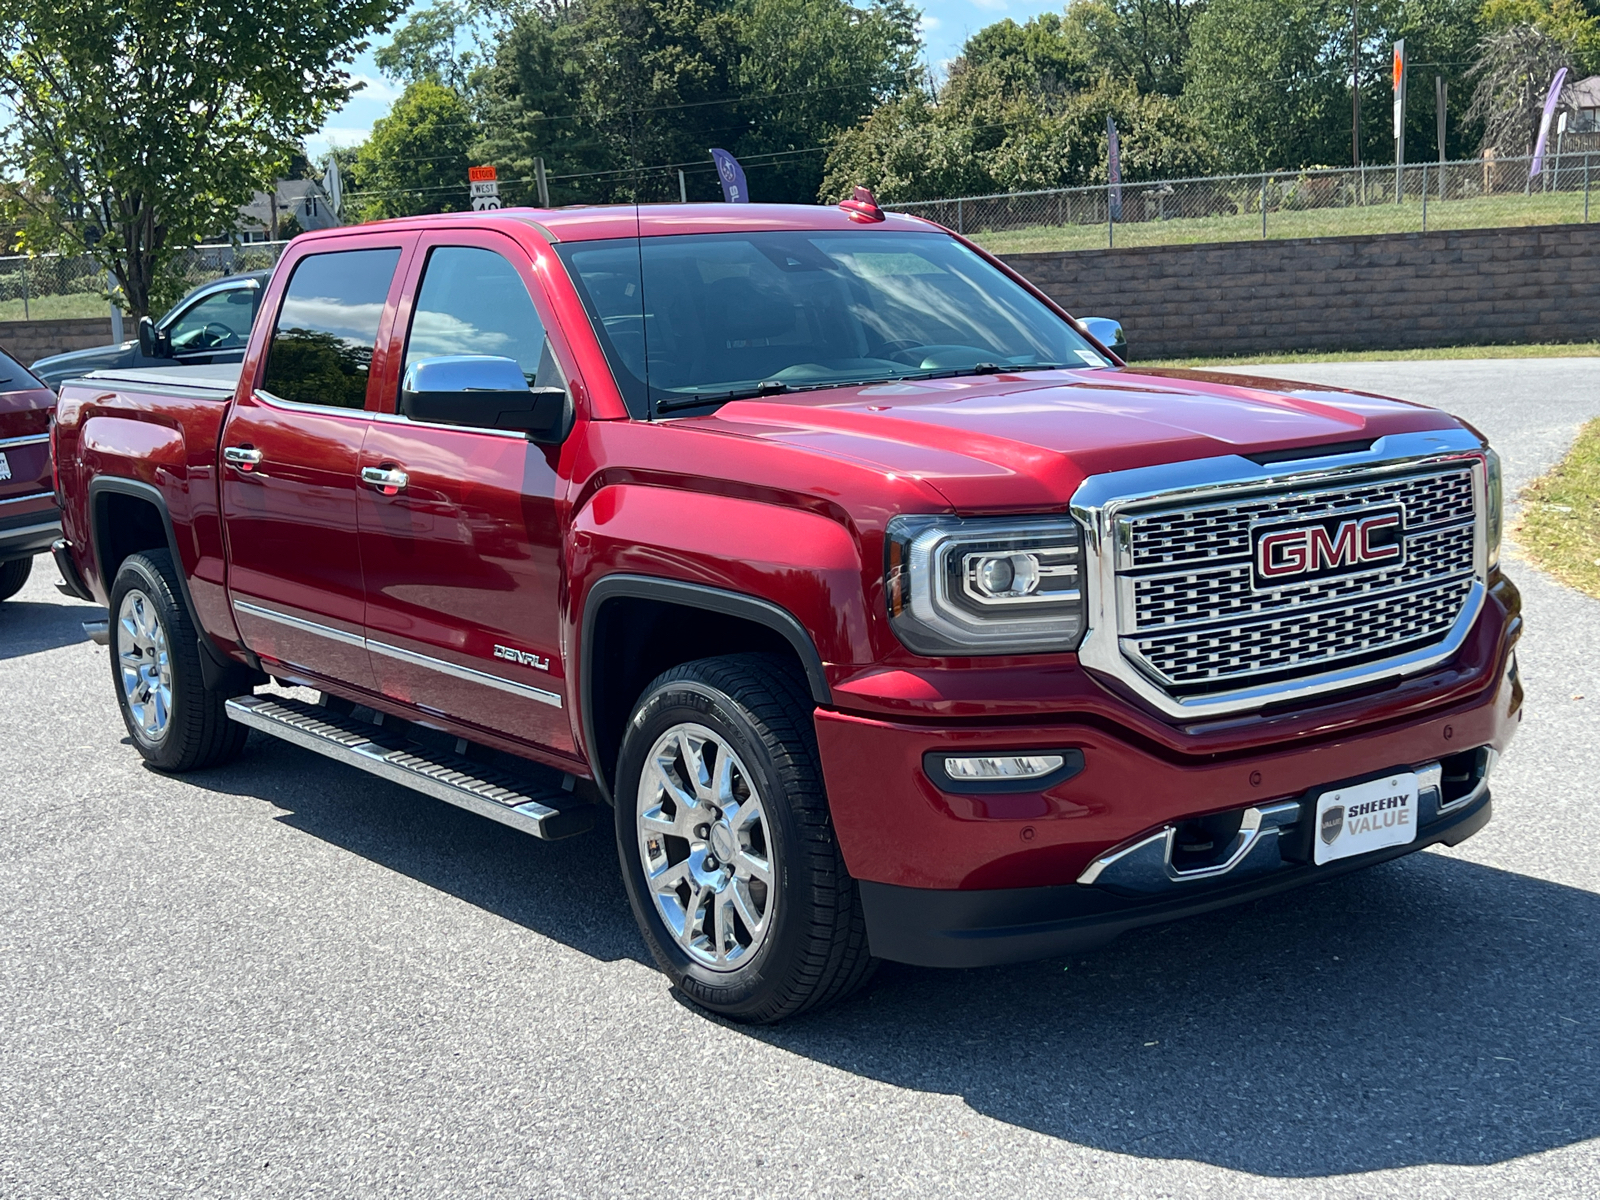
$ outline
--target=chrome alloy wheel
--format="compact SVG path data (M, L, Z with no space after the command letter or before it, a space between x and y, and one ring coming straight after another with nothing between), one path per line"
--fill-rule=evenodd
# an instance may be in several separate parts
M166 736L171 716L172 694L171 664L166 631L157 614L154 602L141 590L131 589L124 595L119 609L116 647L123 692L133 721L148 742L157 744Z
M776 892L766 814L749 772L726 741L704 725L684 722L669 729L656 740L646 760L638 788L636 828L646 884L659 916L684 953L697 964L715 971L734 971L750 961L763 944L773 925Z

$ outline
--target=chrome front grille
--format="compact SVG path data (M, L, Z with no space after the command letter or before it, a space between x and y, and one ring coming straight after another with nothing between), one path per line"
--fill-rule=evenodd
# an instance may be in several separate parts
M1126 554L1133 569L1209 563L1224 557L1249 557L1252 525L1260 519L1303 518L1310 520L1373 508L1401 505L1406 509L1408 531L1472 518L1476 509L1471 468L1463 466L1443 473L1382 480L1297 493L1256 496L1234 502L1210 503L1142 515L1130 521Z
M1182 697L1220 693L1270 682L1297 680L1355 664L1376 662L1445 641L1472 597L1477 576L1477 485L1472 462L1458 459L1406 474L1358 475L1331 485L1325 478L1302 489L1259 490L1166 506L1141 504L1120 518L1116 554L1116 602L1121 653L1171 696ZM1253 530L1261 523L1296 525L1396 509L1403 510L1403 561L1271 585L1255 580L1252 562Z

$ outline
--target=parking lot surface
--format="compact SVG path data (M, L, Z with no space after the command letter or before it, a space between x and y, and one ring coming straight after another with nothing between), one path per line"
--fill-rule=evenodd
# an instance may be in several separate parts
M679 1002L647 960L626 905L608 833L548 845L256 734L237 764L178 779L145 770L118 721L105 652L84 640L79 623L97 611L56 594L47 558L19 599L0 612L0 1194L8 1197L309 1196L505 1197L592 1196L1595 1197L1600 1184L1600 607L1507 555L1526 598L1527 719L1496 777L1494 823L1456 850L1431 851L1318 887L1129 936L1089 956L990 970L945 973L887 965L864 995L825 1013L761 1031L720 1023ZM1600 371L1593 360L1325 365L1250 369L1434 402L1475 422L1502 450L1513 490L1557 459L1584 418L1600 414Z

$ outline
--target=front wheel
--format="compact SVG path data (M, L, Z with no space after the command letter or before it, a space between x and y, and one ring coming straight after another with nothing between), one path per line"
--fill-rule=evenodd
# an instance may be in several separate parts
M803 677L788 661L775 655L741 654L692 662L668 671L648 686L630 720L618 760L616 814L622 872L636 918L657 964L684 994L707 1009L740 1021L766 1024L839 999L864 983L872 969L856 883L848 874L837 846L821 779L810 700Z
M110 593L111 668L120 710L133 744L152 767L177 773L220 764L238 754L249 730L226 717L226 695L205 686L196 629L181 597L176 566L167 550L151 550L126 558L118 571Z

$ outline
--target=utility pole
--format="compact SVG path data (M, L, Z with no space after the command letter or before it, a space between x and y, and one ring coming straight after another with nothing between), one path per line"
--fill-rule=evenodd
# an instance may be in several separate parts
M1447 199L1446 163L1447 159L1446 148L1448 85L1442 76L1436 75L1436 119L1438 139L1438 156L1440 167L1439 197L1441 201Z
M1353 167L1357 168L1361 167L1360 137L1360 106L1359 55L1358 0L1352 0L1351 11L1352 44L1351 73L1352 111L1352 145Z

